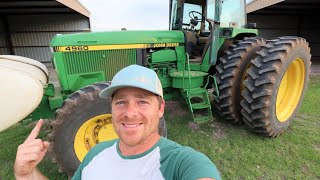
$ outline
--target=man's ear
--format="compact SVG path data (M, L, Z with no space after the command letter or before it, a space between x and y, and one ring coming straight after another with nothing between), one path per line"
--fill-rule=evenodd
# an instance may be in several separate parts
M162 99L162 103L160 104L159 113L159 118L160 118L164 115L165 103L164 99Z

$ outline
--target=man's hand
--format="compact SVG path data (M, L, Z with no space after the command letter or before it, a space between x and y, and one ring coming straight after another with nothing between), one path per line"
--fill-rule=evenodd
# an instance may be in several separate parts
M41 129L42 123L43 125L43 121L44 120L40 119L28 137L24 142L24 143L18 146L17 153L14 167L14 171L16 179L32 179L36 177L40 177L44 176L36 169L36 167L43 158L45 155L47 151L50 144L46 141L42 141L41 139L36 139Z

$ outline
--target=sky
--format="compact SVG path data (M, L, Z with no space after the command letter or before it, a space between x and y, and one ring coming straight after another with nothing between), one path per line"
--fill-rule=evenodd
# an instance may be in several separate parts
M169 0L78 0L81 4L85 6L91 13L90 19L91 31L110 31L121 30L121 28L125 28L128 30L169 30ZM246 0L248 3L254 0Z
M106 31L121 30L121 28L125 28L128 30L169 30L169 0L78 0L81 4L85 6L91 13L90 19L91 31Z

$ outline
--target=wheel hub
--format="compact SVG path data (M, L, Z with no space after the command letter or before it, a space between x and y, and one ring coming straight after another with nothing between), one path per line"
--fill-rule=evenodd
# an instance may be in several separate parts
M104 114L102 115L96 116L90 119L83 124L81 126L77 132L75 137L74 144L74 149L77 156L80 161L82 161L84 157L91 148L100 142L111 140L118 138L118 137L113 127L112 123L111 114Z

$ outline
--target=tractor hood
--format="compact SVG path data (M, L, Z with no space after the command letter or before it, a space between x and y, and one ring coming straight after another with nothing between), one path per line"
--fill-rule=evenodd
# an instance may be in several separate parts
M50 45L53 47L60 46L76 46L99 45L111 45L134 44L143 44L166 43L184 43L184 36L182 31L112 31L108 32L97 32L81 33L62 35L56 35L52 40Z

